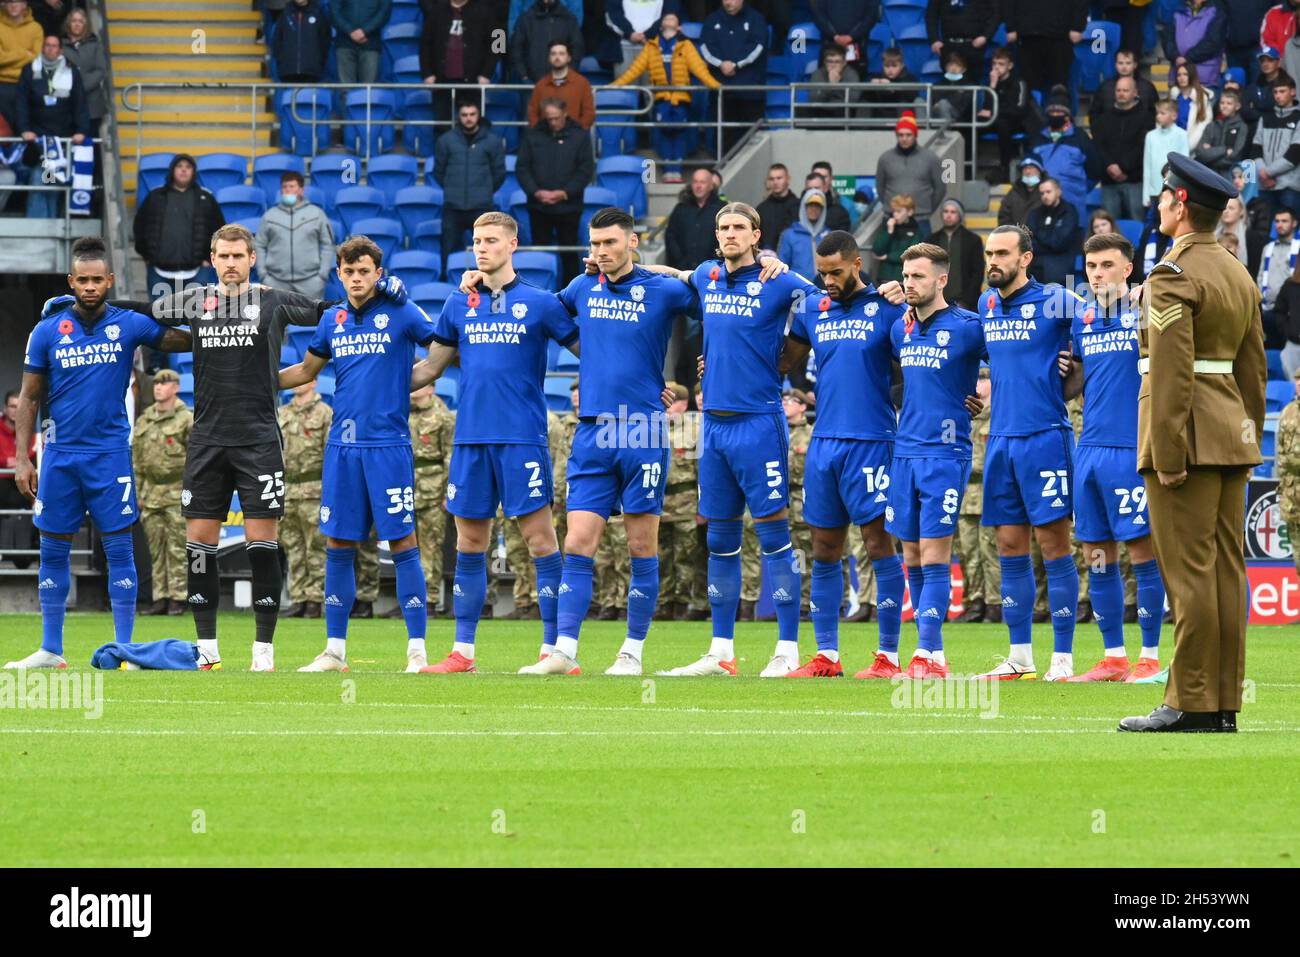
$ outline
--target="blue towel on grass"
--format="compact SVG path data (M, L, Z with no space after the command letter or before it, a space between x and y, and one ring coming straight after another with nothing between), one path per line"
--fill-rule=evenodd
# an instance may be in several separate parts
M142 669L161 670L197 670L198 644L177 639L164 639L157 641L140 643L110 642L99 647L92 656L92 665L97 669L114 670L124 661L137 665Z

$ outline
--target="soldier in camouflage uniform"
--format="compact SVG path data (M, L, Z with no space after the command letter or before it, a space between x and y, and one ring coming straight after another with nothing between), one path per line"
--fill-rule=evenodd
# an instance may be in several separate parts
M540 615L533 562L517 518L506 518L502 514L507 562L514 576L512 594L514 609L504 617L511 620L527 619L540 621ZM547 411L548 449L553 467L565 448L566 430L563 417L553 411ZM562 510L564 504L557 494L552 503L553 513Z
M699 552L702 558L692 571L689 607L687 613L687 620L707 620L711 614L711 608L708 602L707 557L707 522L701 517L697 517L696 536ZM701 383L696 382L694 395L697 411L685 412L685 417L693 421L696 434L700 432L702 420L702 412L703 404Z
M963 600L965 607L959 622L998 622L1002 621L1000 586L1000 566L997 552L995 528L981 526L983 470L990 428L989 380L987 370L982 370L976 392L985 402L984 410L972 419L971 429L972 449L972 469L963 499L959 517L957 547L963 568L964 585Z
M684 385L670 381L666 387L676 398L667 410L671 451L665 483L665 495L658 540L660 568L659 603L654 620L686 620L691 600L691 588L696 566L707 560L701 551L696 533L698 514L698 455L699 419L687 413L689 394Z
M1294 560L1300 570L1300 371L1296 376L1298 398L1289 403L1280 414L1276 433L1275 448L1275 474L1278 481L1278 503L1281 516L1286 525Z
M809 404L807 396L801 390L791 389L786 392L783 398L783 406L790 432L788 469L790 504L789 522L792 534L792 543L800 561L801 579L801 608L804 613L808 612L810 599L812 542L811 529L803 519L805 460L813 429L806 416Z
M369 538L358 543L354 564L356 576L356 598L350 618L370 619L374 617L373 604L378 599L379 585L379 545L376 533L372 526Z
M172 369L162 369L153 380L154 402L136 420L132 436L132 455L140 521L147 540L151 558L153 603L142 613L149 615L181 615L187 606L186 524L180 509L183 471L189 437L193 423L193 412L178 397L180 376Z
M745 621L755 620L755 608L760 594L762 564L759 551L759 546L752 517L746 508L743 518L741 561L742 576L738 620Z
M611 515L594 559L594 571L593 604L600 605L599 620L627 620L627 593L630 581L630 557L622 513Z
M295 388L293 399L280 407L278 416L284 444L285 480L285 509L280 528L281 545L288 563L288 588L291 604L280 613L282 617L320 618L323 598L325 543L319 529L322 467L327 436L332 423L332 408L320 398L314 381Z
M563 543L567 534L567 463L579 422L576 412L578 388L578 381L575 377L570 390L572 409L561 417L561 430L553 454L554 515L558 542ZM551 434L548 428L548 441Z

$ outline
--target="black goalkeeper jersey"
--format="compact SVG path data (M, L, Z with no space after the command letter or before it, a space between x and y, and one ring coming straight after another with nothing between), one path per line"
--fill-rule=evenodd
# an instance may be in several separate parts
M120 303L156 318L189 325L193 340L194 422L190 445L247 446L279 440L278 411L278 378L281 349L287 324L315 327L326 303L294 293L254 284L238 297L227 297L221 285L195 286L151 303Z

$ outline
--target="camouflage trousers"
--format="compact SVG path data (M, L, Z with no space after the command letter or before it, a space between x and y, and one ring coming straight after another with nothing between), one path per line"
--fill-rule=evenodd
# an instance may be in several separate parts
M695 532L699 561L693 566L691 577L689 606L690 610L706 610L710 608L708 597L708 564L707 523L695 525Z
M368 539L359 543L356 552L355 562L356 586L356 602L373 602L378 599L379 587L379 562L378 541L373 529Z
M626 608L627 602L626 598L630 580L630 564L625 527L621 517L613 517L606 527L594 559L593 604L600 608L612 607L621 610Z
M858 600L860 604L875 606L877 597L875 573L865 544L862 540L860 531L850 529L850 551L853 556L858 579L857 586ZM849 575L849 564L846 560L845 565L846 583Z
M432 607L437 604L443 577L443 548L447 522L447 512L439 505L415 511L415 518L422 568L429 596L429 602Z
M963 603L967 605L980 599L989 605L1001 605L1001 574L996 539L996 529L980 525L980 515L960 515L955 543L963 571Z
M325 540L319 529L319 502L315 498L286 501L284 515L280 525L280 541L288 566L288 591L292 603L309 602L321 603L324 599Z
M179 506L158 509L141 509L140 518L148 545L151 562L153 600L170 599L184 602L188 597L186 543L186 523Z
M514 576L512 595L515 607L521 608L537 604L535 572L527 544L521 532L516 518L506 518L503 524L506 547L506 561Z
M754 602L759 599L761 589L763 561L753 519L745 512L741 554L742 574L741 600ZM812 552L811 528L801 520L795 520L793 514L790 519L792 546L798 559L801 578L801 606L808 606L811 580Z
M671 604L689 605L692 598L692 584L698 568L707 561L706 553L701 550L694 516L672 522L662 521L659 527L658 546L660 567L659 600L661 608Z

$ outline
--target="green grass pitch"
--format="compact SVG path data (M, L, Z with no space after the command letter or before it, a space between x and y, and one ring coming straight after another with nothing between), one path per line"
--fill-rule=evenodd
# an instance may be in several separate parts
M103 716L90 720L80 711L0 708L0 844L7 864L48 866L861 865L1293 866L1297 861L1297 732L1300 728L1300 627L1254 628L1249 634L1248 675L1253 683L1238 735L1121 735L1113 731L1118 717L1150 711L1163 693L1155 686L1000 683L995 718L974 707L901 707L899 686L851 680L760 680L756 675L773 649L775 624L741 624L736 635L743 677L732 679L612 679L602 675L621 642L622 624L591 622L584 627L581 678L526 678L513 672L535 657L540 624L488 621L479 630L479 675L404 676L405 637L400 621L353 622L349 674L295 675L323 646L322 623L290 619L279 626L276 674L249 674L252 618L225 614L221 622L224 671L206 673L112 672L103 675ZM990 667L1007 646L1003 625L948 625L945 631L951 667L968 674ZM650 669L684 664L706 650L708 623L655 623L646 649ZM66 656L80 670L112 629L108 615L70 615ZM0 661L21 657L38 645L39 618L14 615L0 619ZM842 627L847 671L865 667L875 624ZM137 639L192 636L189 619L142 618ZM1076 644L1076 664L1086 669L1101 652L1096 626L1082 626ZM441 619L431 628L430 651L437 658L450 648L450 623ZM1034 630L1039 668L1050 660L1050 626ZM904 626L904 652L914 647L915 629Z

